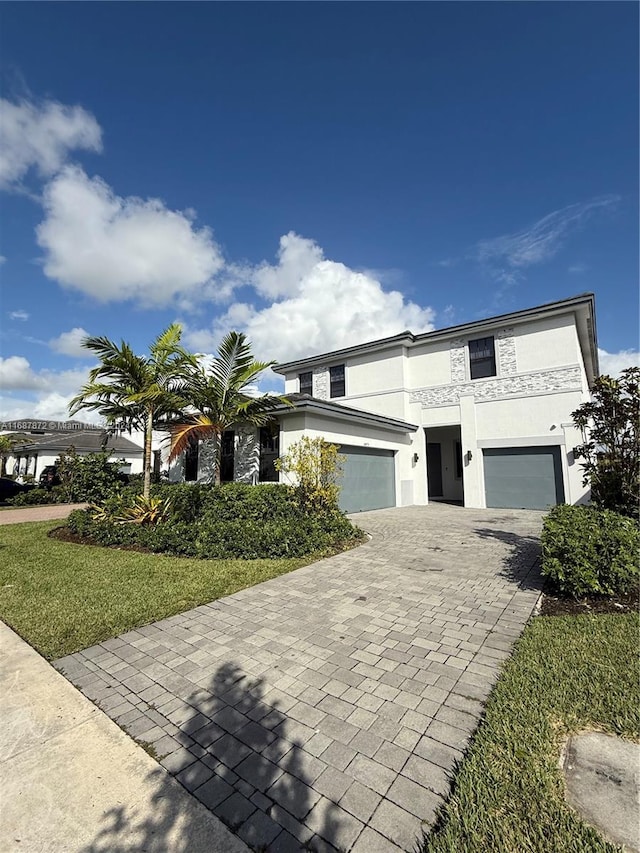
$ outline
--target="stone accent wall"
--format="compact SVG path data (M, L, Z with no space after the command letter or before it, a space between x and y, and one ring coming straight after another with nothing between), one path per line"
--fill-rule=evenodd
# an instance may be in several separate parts
M313 396L318 399L327 400L329 399L329 372L327 368L323 366L313 369Z
M258 434L255 428L250 426L241 426L236 428L234 463L234 478L236 482L251 483L257 483L259 474L259 447Z
M215 477L215 450L216 444L215 439L208 439L200 441L198 451L198 483L214 483Z
M581 380L580 367L575 366L517 375L496 377L415 390L411 393L410 402L420 402L423 408L434 406L457 404L462 394L473 394L476 401L484 401L512 396L520 397L535 394L557 391L581 390Z
M465 341L461 339L453 339L450 344L451 383L455 383L464 382L466 378L466 362Z
M497 352L500 376L509 376L517 374L517 369L516 350L514 332L513 328L503 328L497 335Z

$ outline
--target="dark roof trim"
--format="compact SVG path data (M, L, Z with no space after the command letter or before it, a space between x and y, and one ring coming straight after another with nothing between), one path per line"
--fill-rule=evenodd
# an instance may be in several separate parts
M310 365L328 363L350 355L363 353L373 350L379 350L403 343L411 345L424 341L437 340L478 333L495 326L518 323L552 314L561 313L574 308L587 307L590 311L593 319L592 328L593 341L589 349L596 352L595 370L597 370L597 343L595 337L595 298L593 292L580 295L530 308L504 314L481 320L415 335L408 330L397 335L289 362L277 364L272 368L276 372L282 374Z
M418 429L416 425L382 415L369 412L338 404L331 401L322 400L303 394L287 394L287 398L293 406L279 406L273 409L273 414L280 418L302 412L339 420L354 421L375 427L403 433L414 432Z

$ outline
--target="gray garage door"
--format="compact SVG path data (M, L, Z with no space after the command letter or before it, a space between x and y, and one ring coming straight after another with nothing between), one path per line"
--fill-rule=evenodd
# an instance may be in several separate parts
M543 509L564 501L560 449L559 445L534 447L487 449L483 450L484 460L485 486L487 507L506 508Z
M395 506L395 471L393 451L345 446L340 446L340 452L345 458L342 466L343 476L341 481L340 508L347 512L354 512Z

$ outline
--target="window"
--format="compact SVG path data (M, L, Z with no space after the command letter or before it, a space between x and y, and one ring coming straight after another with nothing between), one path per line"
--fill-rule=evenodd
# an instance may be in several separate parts
M199 445L198 439L191 440L185 452L184 469L185 482L192 482L197 481L198 475Z
M494 341L494 337L488 337L469 341L470 375L472 379L494 376L496 375L496 367Z
M312 381L313 375L311 371L308 372L300 373L298 379L299 377L299 393L304 394L312 395L313 393Z
M456 479L462 479L463 473L463 467L462 446L460 441L455 441L455 475Z
M330 367L330 397L332 398L345 396L345 364Z
M278 473L275 467L275 462L279 456L279 425L260 427L260 445L259 478L260 482L278 482L279 478Z
M235 434L233 430L227 430L222 435L220 459L220 480L222 483L227 482L233 482L234 478L234 454Z

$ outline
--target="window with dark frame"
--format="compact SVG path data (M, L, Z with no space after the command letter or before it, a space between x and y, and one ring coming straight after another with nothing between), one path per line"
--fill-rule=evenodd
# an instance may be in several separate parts
M199 443L197 439L191 440L185 451L184 468L184 474L185 482L193 482L197 481L198 475L199 449Z
M220 451L220 480L222 483L229 482L233 482L234 478L234 457L235 435L234 430L225 430L222 436Z
M299 392L302 394L307 394L312 396L313 392L313 375L311 371L307 372L299 373Z
M463 467L462 446L460 441L455 441L455 475L456 479L462 479L463 473Z
M476 379L494 376L496 375L496 368L494 336L469 341L470 379Z
M330 397L332 398L345 396L345 364L330 366Z
M279 477L277 469L276 471L275 463L279 456L279 425L261 427L259 436L260 446L259 471L259 482L279 482Z

